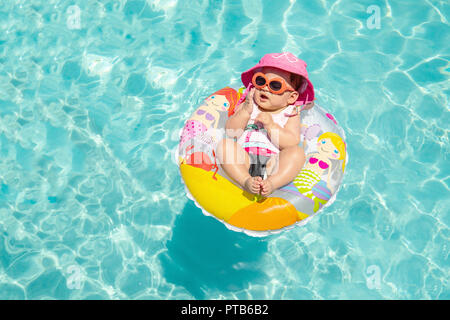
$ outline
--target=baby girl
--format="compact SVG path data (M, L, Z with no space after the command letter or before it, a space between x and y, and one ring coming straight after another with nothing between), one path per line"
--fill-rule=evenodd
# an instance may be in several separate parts
M248 192L267 196L277 189L289 183L297 176L305 161L304 150L299 146L300 138L300 106L304 104L308 108L313 107L314 89L308 78L305 62L297 58L290 52L265 55L258 64L242 74L241 79L247 90L241 100L246 99L235 108L236 112L227 120L226 126L227 138L222 140L218 145L217 156L225 172L235 181Z

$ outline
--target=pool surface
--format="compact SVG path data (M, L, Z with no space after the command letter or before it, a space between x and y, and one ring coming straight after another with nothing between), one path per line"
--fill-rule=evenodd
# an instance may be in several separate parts
M239 1L124 0L104 1L3 1L0 6L0 299L449 299L450 178L449 105L450 79L450 4L442 0L409 1L405 0L335 1L324 0L280 1L247 0ZM227 85L240 86L240 73L254 65L265 53L290 51L308 63L309 76L316 89L317 102L331 112L346 131L349 159L345 177L336 201L305 226L264 238L254 238L227 229L222 223L206 216L187 198L174 156L182 126L197 105L209 94Z

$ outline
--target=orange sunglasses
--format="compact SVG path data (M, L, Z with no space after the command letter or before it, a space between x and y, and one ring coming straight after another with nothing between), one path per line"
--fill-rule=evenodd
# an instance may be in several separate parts
M274 94L282 94L286 91L296 91L291 87L281 78L274 78L269 81L265 75L264 73L258 72L253 75L252 82L254 86L258 89L262 89L266 86L268 86L269 91Z

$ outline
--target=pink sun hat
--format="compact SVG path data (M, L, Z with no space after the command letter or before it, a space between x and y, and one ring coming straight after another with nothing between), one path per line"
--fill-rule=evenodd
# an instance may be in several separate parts
M245 93L241 98L242 101L239 101L239 103L243 101L247 93L252 86L252 78L256 69L264 67L273 67L292 73L297 74L305 78L307 83L299 89L299 96L294 105L302 105L314 101L314 88L308 77L306 69L307 65L303 60L299 59L289 52L284 52L282 53L272 53L264 55L261 59L258 64L241 74L241 78L242 82L247 89Z

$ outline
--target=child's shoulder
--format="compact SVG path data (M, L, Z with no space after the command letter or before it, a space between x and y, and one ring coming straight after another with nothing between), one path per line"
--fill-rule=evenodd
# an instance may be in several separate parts
M283 110L283 114L288 117L288 121L299 121L300 117L300 110L298 106L288 106L287 108Z

